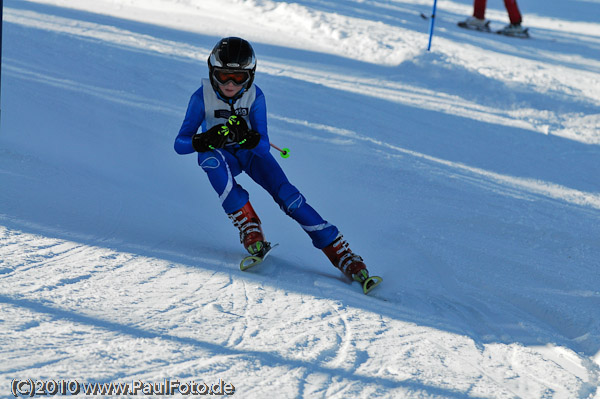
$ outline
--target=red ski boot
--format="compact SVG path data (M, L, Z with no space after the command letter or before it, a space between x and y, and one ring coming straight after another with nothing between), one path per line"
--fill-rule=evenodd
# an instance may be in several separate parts
M323 251L335 267L342 271L345 275L354 280L362 270L366 270L366 266L361 257L353 253L348 244L341 234L334 240L332 244L323 249Z
M236 227L240 230L240 240L243 245L251 255L259 254L265 246L265 240L261 226L260 220L256 214L250 202L247 203L238 211L227 215Z
M336 267L351 279L360 283L364 294L368 294L373 289L382 282L382 278L378 276L371 276L370 277L362 258L352 252L343 236L340 234L333 243L322 250L333 264Z

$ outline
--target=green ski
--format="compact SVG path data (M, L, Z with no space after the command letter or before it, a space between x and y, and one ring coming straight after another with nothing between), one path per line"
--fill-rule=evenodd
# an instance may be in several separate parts
M369 276L367 270L362 270L353 276L354 280L360 283L362 287L364 294L367 294L383 281L382 277L378 276Z
M254 255L251 255L244 257L240 263L240 270L245 271L263 262L270 253L278 244L271 245L269 242L264 242L264 246L260 252Z
M379 276L371 276L365 280L362 284L362 286L364 294L367 294L384 280Z

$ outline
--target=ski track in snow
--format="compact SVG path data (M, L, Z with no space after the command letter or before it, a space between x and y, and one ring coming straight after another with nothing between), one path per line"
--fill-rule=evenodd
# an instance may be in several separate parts
M128 178L122 162L113 154L117 167L71 169L68 156L22 155L18 139L0 142L0 184L13 190L0 191L0 383L4 397L13 378L64 379L93 382L182 380L213 383L221 379L236 385L236 397L265 397L530 398L600 398L600 340L597 313L597 240L600 194L587 178L575 181L520 176L465 161L413 149L394 136L365 124L348 129L347 115L332 114L330 123L304 103L307 112L270 111L272 130L302 149L301 141L327 143L336 162L375 153L381 158L382 176L396 175L404 190L389 194L387 185L377 194L391 203L406 195L380 229L391 234L402 218L402 232L395 234L401 256L382 249L384 284L366 298L330 269L312 274L313 258L288 244L255 271L239 272L236 246L219 246L210 225L188 229L187 213L170 208L184 196L163 194L148 208L135 199L155 192ZM436 37L437 54L427 54L414 43L426 36L397 21L430 2L373 1L336 4L325 1L213 0L79 1L80 9L137 19L191 30L193 19L223 18L212 10L227 6L250 13L264 28L255 30L242 24L252 40L272 36L271 45L283 46L291 27L299 33L295 47L314 51L315 60L290 64L273 49L260 60L260 74L285 88L339 93L340 108L354 109L351 99L361 95L367 109L376 101L478 124L492 124L495 129L563 140L566 157L583 153L598 154L600 119L592 110L600 104L597 58L541 49L530 58L512 46L483 46ZM16 26L35 42L47 33L85 43L64 53L69 62L87 54L86 44L150 56L156 62L204 63L213 39L191 43L173 38L161 30L139 33L130 24L72 12L44 5L75 6L64 0L12 1L3 9L9 35ZM1 65L9 85L40 88L40 95L61 93L67 105L76 110L79 97L109 106L104 120L139 114L180 121L185 106L172 99L109 86L21 60L12 49ZM506 85L531 93L519 104L483 99L470 90L454 91L452 84L436 89L440 75L452 72L468 81L483 82L507 93ZM598 49L597 23L565 22L551 34L568 42L576 32L584 45ZM160 219L166 236L157 240L145 209L173 212L163 218L180 218L176 230ZM54 217L26 212L52 185L69 191L48 196ZM317 53L346 57L354 48L350 65L321 63ZM551 30L556 19L533 14L531 26ZM374 77L367 73L369 63L400 68ZM386 243L390 238L374 230L356 241ZM471 5L448 1L444 10L468 14ZM366 208L373 198L352 193L357 209ZM431 208L433 222L422 214L440 196L450 205ZM399 275L395 262L413 266L422 275L414 280L411 268ZM423 65L433 75L430 86L418 83ZM79 219L98 225L95 229L70 230ZM444 128L443 122L417 121L433 131ZM377 173L372 173L368 187L379 188ZM583 155L576 165L599 165ZM362 230L361 215L347 230ZM187 243L176 240L191 230L194 235ZM477 199L455 198L458 189ZM327 158L329 151L317 148L315 157ZM347 169L368 173L359 163ZM501 20L503 13L491 9L490 16ZM308 176L317 165L302 165ZM402 211L413 199L422 202ZM227 35L216 28L207 35ZM401 75L406 67L416 78ZM4 104L18 101L3 95ZM216 222L204 217L198 225ZM454 206L459 216L445 213ZM457 237L456 223L465 231ZM136 119L126 128L136 130Z
M405 322L319 295L320 288L298 292L264 276L254 279L242 278L234 263L224 270L214 271L197 268L190 274L191 266L12 230L2 227L0 237L3 279L1 300L6 328L2 330L4 345L3 387L9 384L8 375L24 371L41 378L67 378L105 381L154 380L172 376L192 378L199 375L210 375L218 379L234 374L245 377L238 383L244 395L289 392L290 384L302 385L303 397L321 393L327 397L365 396L386 390L385 396L418 394L448 397L479 396L493 391L495 397L527 396L551 387L557 397L568 397L577 393L571 389L590 377L581 358L563 348L529 348L516 344L505 346L500 344L476 345L471 338ZM78 362L95 365L92 369L79 370ZM19 348L19 341L25 339L36 344ZM298 331L294 335L278 334L279 329ZM366 308L377 306L372 298ZM50 360L38 362L37 357Z

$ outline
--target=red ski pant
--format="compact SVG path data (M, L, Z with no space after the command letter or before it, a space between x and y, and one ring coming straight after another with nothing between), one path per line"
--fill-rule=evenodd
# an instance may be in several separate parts
M508 13L511 24L520 24L522 21L522 17L517 4L516 0L503 0ZM485 19L486 1L488 0L474 0L474 11L473 16L480 19Z

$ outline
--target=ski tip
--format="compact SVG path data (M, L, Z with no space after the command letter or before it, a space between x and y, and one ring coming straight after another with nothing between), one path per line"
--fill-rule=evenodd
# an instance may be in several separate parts
M244 271L262 262L263 258L258 256L246 256L240 263L240 271Z
M362 285L364 294L367 294L382 282L384 280L379 276L371 276L365 280Z
M255 255L251 255L244 257L240 263L240 270L243 271L247 270L263 262L265 258L269 255L272 250L279 245L278 243L272 244L268 242L265 242L261 253Z

